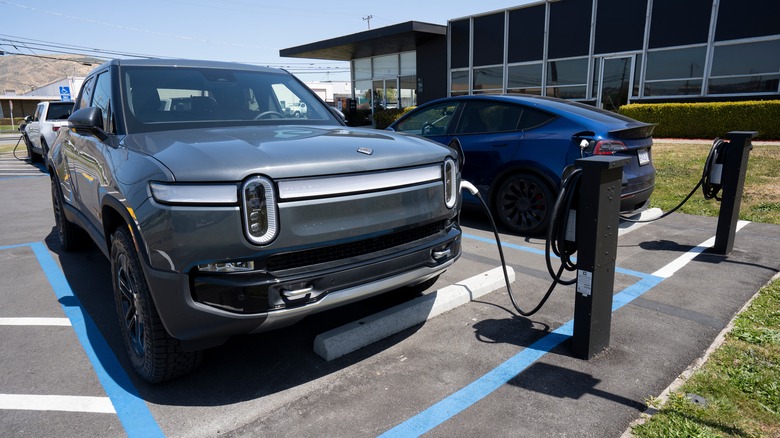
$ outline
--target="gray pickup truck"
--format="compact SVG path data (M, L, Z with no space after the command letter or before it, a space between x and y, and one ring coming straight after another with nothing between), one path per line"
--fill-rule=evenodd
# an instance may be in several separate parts
M156 383L188 373L198 365L202 349L217 345L234 335L261 332L290 325L309 315L383 293L416 293L428 287L461 255L461 231L458 223L460 167L456 150L415 136L347 127L338 114L291 74L280 70L235 64L179 60L114 60L96 69L86 78L68 126L53 143L48 163L59 242L66 251L76 248L87 233L110 261L118 320L131 364L144 379ZM306 102L307 119L284 114L282 101Z
M29 157L32 162L42 162L48 153L49 147L54 141L60 129L68 126L67 118L71 115L74 103L70 102L52 101L54 102L42 102L38 104L34 115L26 118L26 126L23 135Z

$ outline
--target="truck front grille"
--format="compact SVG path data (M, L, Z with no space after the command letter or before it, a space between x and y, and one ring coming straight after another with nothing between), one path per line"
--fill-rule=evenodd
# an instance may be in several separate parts
M292 269L356 257L381 251L420 240L439 233L445 229L446 221L441 221L382 236L343 244L296 252L279 254L272 256L268 259L266 269L271 272Z

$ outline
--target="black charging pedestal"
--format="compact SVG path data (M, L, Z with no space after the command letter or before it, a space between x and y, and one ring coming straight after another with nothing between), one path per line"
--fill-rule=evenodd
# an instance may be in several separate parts
M576 218L577 264L577 279L572 344L573 353L580 358L589 359L609 346L619 220L623 166L629 163L631 159L609 156L596 156L576 160L576 166L582 169Z
M718 254L727 255L732 251L733 247L742 196L747 169L749 153L752 148L752 140L758 132L742 131L731 131L726 136L728 144L724 161L721 181L722 191L721 203L713 251Z

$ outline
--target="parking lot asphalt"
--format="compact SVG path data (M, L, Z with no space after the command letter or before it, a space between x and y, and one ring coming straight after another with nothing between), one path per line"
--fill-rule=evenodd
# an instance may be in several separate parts
M168 436L173 437L248 436L569 436L618 437L645 410L644 400L658 395L703 353L745 303L780 270L780 226L741 222L732 253L725 256L710 252L717 219L679 214L639 227L627 227L619 239L610 347L589 361L576 358L570 350L574 287L558 287L542 310L531 318L516 316L503 287L360 349L328 361L314 353L314 340L321 334L408 302L388 295L309 318L294 327L258 335L238 337L208 352L201 367L194 374L163 385L151 386L135 378L126 359L116 322L107 261L95 247L74 253L62 253L54 237L48 177L23 161L0 160L0 341L0 429L12 436ZM464 211L463 256L422 298L465 280L499 267L496 246L480 211ZM549 286L541 239L502 235L507 259L515 274L513 288L522 307L532 307Z

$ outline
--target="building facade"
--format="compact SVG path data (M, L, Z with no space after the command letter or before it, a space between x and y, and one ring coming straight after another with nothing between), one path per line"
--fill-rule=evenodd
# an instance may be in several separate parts
M448 95L495 93L527 93L584 101L612 111L629 102L728 100L780 98L780 1L774 0L551 0L454 20L448 22Z
M407 107L450 95L496 93L528 93L581 101L611 110L630 102L712 101L780 98L780 0L544 0L512 8L450 20L447 26L410 22L282 50L281 56L352 61L352 97L360 106L375 108Z

